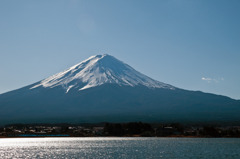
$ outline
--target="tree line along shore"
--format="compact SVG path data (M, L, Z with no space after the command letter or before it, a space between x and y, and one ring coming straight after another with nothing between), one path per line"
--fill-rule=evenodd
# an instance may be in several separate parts
M79 124L68 124L64 123L60 124L15 124L7 125L0 127L0 137L4 138L7 137L110 137L108 136L117 137L240 137L240 126L227 126L205 125L187 125L176 123L170 123L166 124L156 123L130 122L128 123L103 123L89 124L85 123Z

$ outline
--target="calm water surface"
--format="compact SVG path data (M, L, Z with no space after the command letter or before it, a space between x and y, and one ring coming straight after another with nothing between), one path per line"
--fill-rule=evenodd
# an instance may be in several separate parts
M110 159L115 158L137 159L154 158L186 159L187 158L212 159L210 158L219 159L240 159L240 139L230 138L222 138L218 139L214 138L12 138L8 139L0 139L0 159L24 158L28 159L37 158L87 158L91 159L98 158Z

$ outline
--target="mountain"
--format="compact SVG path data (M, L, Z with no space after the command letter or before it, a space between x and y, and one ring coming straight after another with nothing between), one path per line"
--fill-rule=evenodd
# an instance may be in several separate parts
M113 122L141 121L150 122L240 122L240 101L232 99L228 97L196 91L190 91L178 88L155 80L137 71L128 65L110 55L106 55L93 56L70 68L64 71L47 78L43 80L22 88L9 92L0 95L0 124L11 123L53 122L70 122L74 123L89 122L102 122L106 121Z

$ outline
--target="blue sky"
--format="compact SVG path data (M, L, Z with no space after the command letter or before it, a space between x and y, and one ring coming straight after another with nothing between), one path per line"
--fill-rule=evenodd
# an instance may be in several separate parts
M240 75L239 71L240 67L240 0L200 0L196 1L190 0L109 0L43 0L39 1L35 0L2 0L0 3L0 93L2 93L31 84L63 70L95 54L110 54L130 65L139 71L155 79L175 86L181 88L192 90L196 90L229 96L236 99L240 99Z

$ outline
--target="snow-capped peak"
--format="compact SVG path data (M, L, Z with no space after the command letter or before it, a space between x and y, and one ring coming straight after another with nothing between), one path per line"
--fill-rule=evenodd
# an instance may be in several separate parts
M107 54L102 55L98 55L92 56L78 64L73 66L66 70L62 72L58 73L43 80L38 84L29 89L33 89L38 87L53 88L58 86L62 86L66 91L67 94L72 88L76 88L79 90L83 90L89 88L99 86L108 83L117 84L121 86L131 86L133 87L138 85L142 85L151 88L158 88L175 89L175 87L152 79L147 76L142 74L123 62Z

